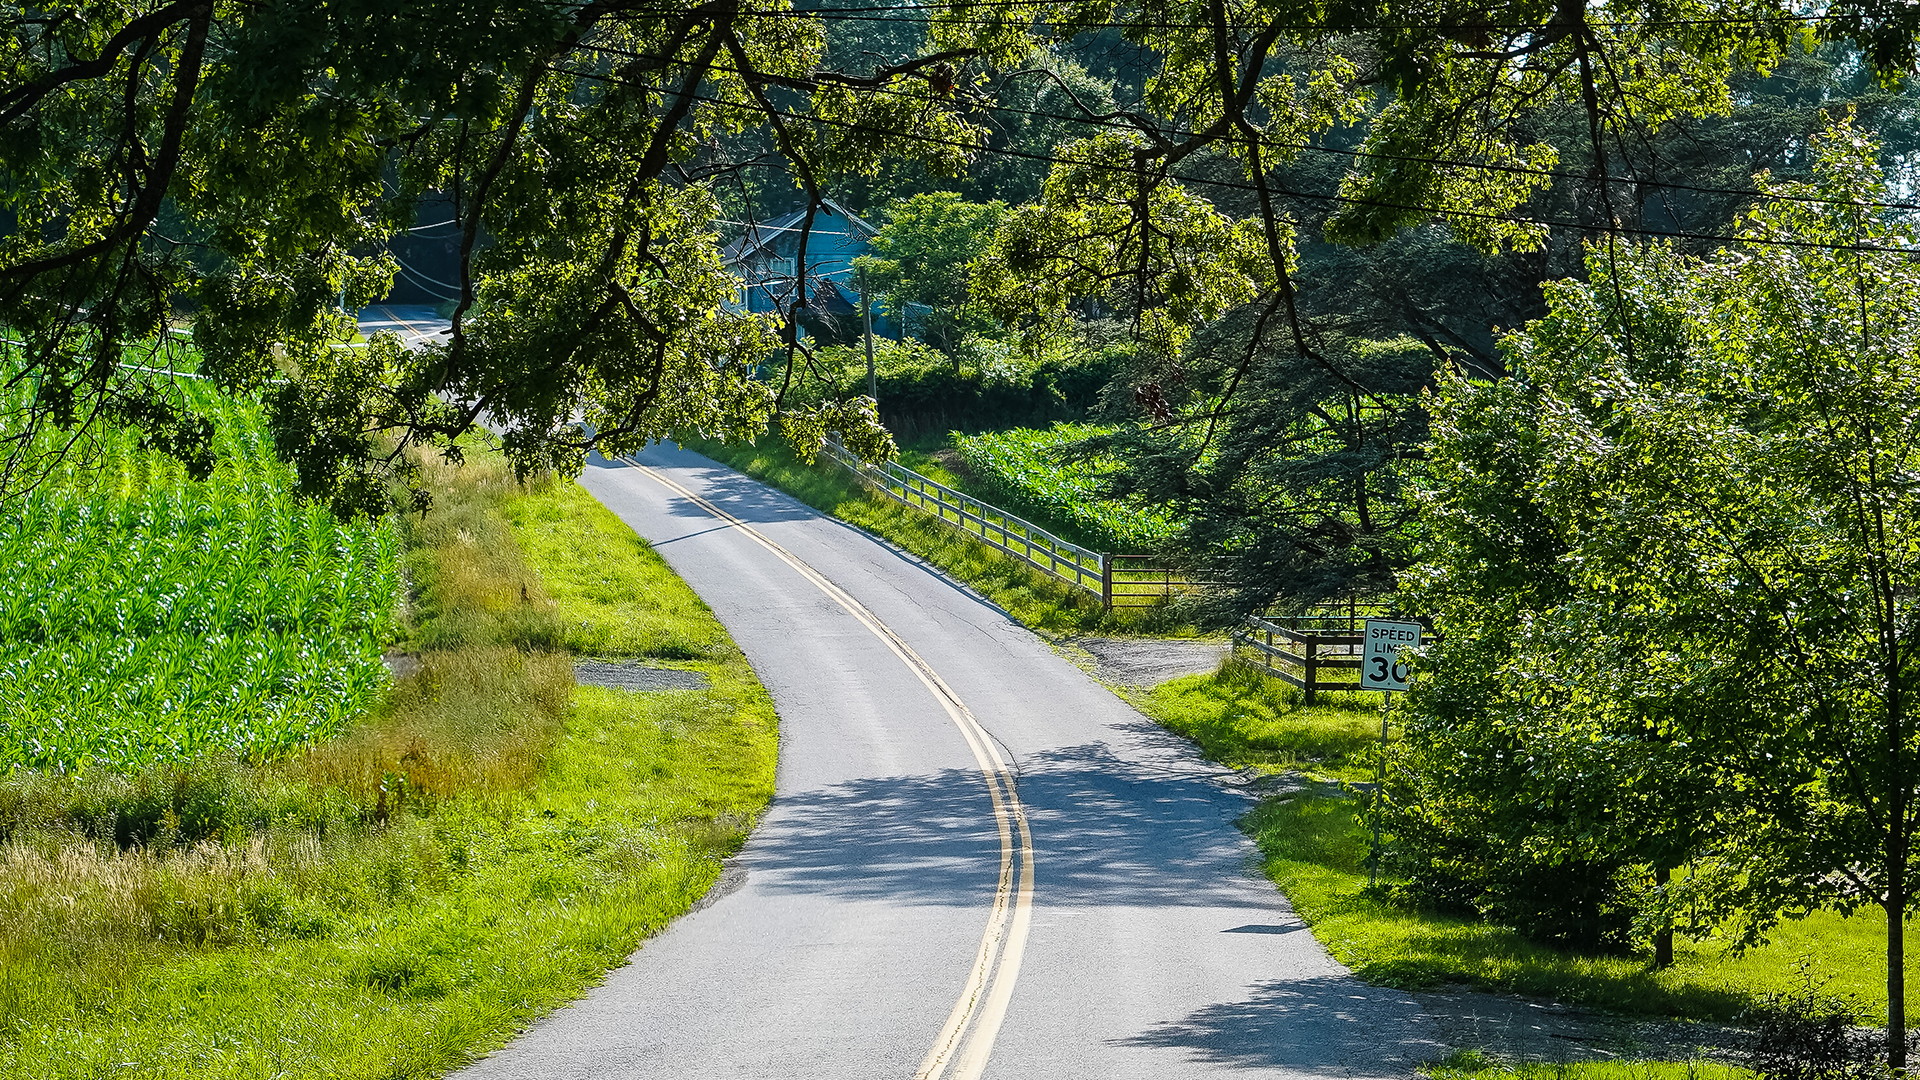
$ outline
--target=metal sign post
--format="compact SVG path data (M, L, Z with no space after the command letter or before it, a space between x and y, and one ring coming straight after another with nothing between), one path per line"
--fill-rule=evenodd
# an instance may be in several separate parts
M1373 852L1370 860L1370 886L1377 885L1379 852L1381 847L1379 801L1384 795L1385 748L1388 740L1388 722L1391 694L1407 690L1409 669L1401 654L1402 649L1419 646L1422 639L1422 626L1417 623L1367 619L1364 625L1361 689L1381 691L1383 696L1381 729L1373 826Z

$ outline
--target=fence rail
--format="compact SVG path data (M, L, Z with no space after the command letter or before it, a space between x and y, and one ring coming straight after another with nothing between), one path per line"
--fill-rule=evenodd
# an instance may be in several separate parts
M1150 558L1099 552L1067 541L1026 520L892 462L865 463L836 440L828 440L823 453L873 487L898 502L920 510L1049 575L1099 597L1105 608L1154 606L1198 587L1180 571L1152 565Z
M1232 650L1237 657L1244 649L1252 654L1251 659L1285 682L1304 690L1307 705L1315 704L1319 691L1358 689L1363 637L1357 628L1333 631L1333 627L1312 625L1312 619L1271 620L1249 614L1232 634ZM1352 671L1352 677L1328 678L1329 674Z
M1233 654L1251 653L1250 660L1263 666L1274 676L1304 691L1306 704L1313 705L1320 690L1359 690L1365 620L1389 615L1385 606L1353 603L1338 607L1329 607L1308 615L1273 618L1248 615L1232 634Z

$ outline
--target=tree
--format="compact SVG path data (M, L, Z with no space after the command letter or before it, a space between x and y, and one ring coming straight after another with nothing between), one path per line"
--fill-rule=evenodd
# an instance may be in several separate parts
M966 333L993 328L973 304L968 281L970 263L985 250L1006 209L1002 202L971 203L952 192L932 192L897 201L887 209L887 223L870 242L871 255L856 259L856 266L867 275L868 289L885 296L885 309L928 343L952 356Z
M1115 18L1148 60L1138 105L1082 114L1093 130L1066 144L1036 202L1013 209L976 273L975 294L1005 321L1044 334L1067 312L1095 308L1128 317L1143 347L1130 379L1130 430L1085 449L1119 453L1129 464L1115 489L1178 506L1193 523L1182 541L1230 590L1217 598L1220 614L1392 590L1409 551L1403 484L1419 457L1425 422L1413 397L1433 365L1491 352L1492 326L1432 319L1429 300L1409 301L1405 266L1388 253L1343 260L1321 244L1310 268L1299 250L1303 224L1342 244L1393 244L1451 290L1494 254L1543 250L1552 230L1531 203L1550 187L1594 194L1573 221L1614 231L1631 191L1614 170L1664 124L1728 108L1727 76L1782 56L1780 25L1724 18L1722 9L1493 4L1423 22L1380 8L1338 8L1310 25L1246 5L1196 4ZM1524 295L1483 305L1497 316L1535 313ZM1439 244L1405 234L1437 218L1446 228ZM1371 313L1346 304L1374 284L1398 297L1368 296ZM1561 170L1562 155L1583 155L1590 169ZM1309 170L1333 183L1298 183ZM1339 164L1312 171L1302 159ZM1358 140L1337 133L1361 124ZM1562 114L1578 125L1543 123Z
M1656 244L1590 248L1589 279L1549 289L1550 313L1506 344L1514 379L1488 384L1453 375L1434 397L1433 479L1422 510L1431 535L1415 593L1446 638L1429 655L1424 685L1414 693L1396 821L1417 881L1439 887L1476 850L1550 869L1585 857L1623 898L1622 875L1641 879L1643 912L1665 924L1684 894L1718 916L1741 916L1746 940L1757 940L1781 912L1878 907L1886 919L1890 1065L1905 1067L1904 918L1916 908L1914 835L1920 819L1919 623L1911 601L1920 585L1920 326L1920 270L1911 262L1912 229L1892 217L1874 143L1843 120L1814 141L1814 184L1762 183L1765 199L1739 223L1734 246L1702 259ZM1656 889L1644 883L1685 860L1693 873ZM1542 823L1526 841L1512 825L1523 815Z
M1336 240L1375 240L1438 214L1479 246L1538 243L1543 226L1513 212L1557 177L1558 141L1585 134L1600 204L1588 219L1609 229L1641 176L1616 176L1608 163L1658 125L1727 108L1726 73L1777 62L1790 35L1809 28L1861 43L1881 71L1911 64L1914 14L1838 2L1808 14L1778 1L1573 4L1491 0L1421 16L1357 1L1310 13L1218 0L1165 3L933 5L829 54L825 27L845 13L718 0L681 8L628 0L548 2L138 0L0 15L0 204L0 321L12 336L7 371L19 431L119 413L192 458L207 431L156 383L127 359L189 315L204 371L233 389L272 392L272 423L307 492L365 507L411 445L457 452L457 438L485 419L503 428L516 466L574 468L593 445L615 452L682 430L744 437L782 406L810 293L804 272L772 320L731 311L724 268L695 252L719 226L719 197L791 185L806 206L900 164L934 177L968 174L984 153L1056 159L1037 201L1010 216L975 296L1039 332L1089 304L1130 318L1148 351L1173 364L1196 326L1244 303L1259 309L1241 368L1276 334L1309 360L1326 356L1297 304L1293 228L1275 172L1331 126L1372 116L1327 228ZM338 349L342 307L379 295L393 272L383 242L416 223L423 198L449 203L460 238L451 340L428 353ZM1124 76L1142 98L1115 104L1058 43L1114 41L1133 51ZM836 427L877 453L886 441L863 407L844 402L785 418L796 433ZM1585 127L1545 139L1530 126L1541 106L1578 103ZM1007 138L1009 107L1025 111L1023 140L1070 125L1084 136L1041 148ZM1255 209L1227 214L1205 196L1224 172ZM789 359L772 395L754 373L777 344ZM1035 97L981 92L1012 80Z
M501 428L516 468L577 467L589 446L618 452L677 431L744 437L761 429L776 403L754 371L807 306L804 289L774 321L727 308L735 286L714 252L715 181L737 166L699 160L724 133L766 128L813 206L834 176L872 171L881 157L913 157L935 172L959 172L980 136L925 74L980 51L965 45L855 74L820 69L821 25L778 4L750 9L726 0L675 10L630 0L496 5L466 1L236 4L199 0L17 10L0 25L0 197L8 227L0 248L0 321L14 338L5 373L19 451L39 426L73 427L107 414L144 422L167 446L208 437L144 368L189 361L229 388L267 394L278 448L297 465L302 490L358 510L380 504L384 479L412 444L458 453L455 440L485 418ZM445 347L405 354L390 348L340 349L350 325L340 311L381 295L393 271L382 242L413 223L415 207L425 195L450 200L461 240L453 334ZM869 408L840 403L785 418L796 432L837 426L876 453L886 446ZM185 314L194 324L191 358L166 333ZM157 354L158 363L128 364L127 349Z
M1197 150L1169 135L1123 161L1117 153L1057 173L1105 171L1109 185L1065 184L1065 196L1014 211L1029 248L1055 255L996 263L1008 309L1038 298L1061 309L1091 301L1128 312L1172 309L1167 292L1237 278L1187 272L1157 246L1195 251L1195 239L1164 237L1161 222L1127 200L1128 184L1167 155L1187 154L1174 180L1226 223L1256 224L1279 237L1285 270L1234 315L1204 329L1178 354L1150 351L1111 398L1130 430L1090 446L1124 461L1113 489L1176 508L1190 525L1174 543L1226 588L1211 595L1215 614L1230 620L1249 610L1307 607L1327 599L1390 597L1411 553L1403 483L1419 467L1426 424L1412 396L1435 365L1461 364L1485 376L1501 373L1497 335L1546 312L1540 282L1581 269L1581 240L1624 230L1672 234L1685 251L1704 252L1724 243L1726 218L1756 198L1751 171L1764 166L1804 175L1806 138L1820 128L1819 108L1837 98L1857 102L1877 126L1900 136L1892 158L1912 147L1913 95L1880 88L1852 46L1831 42L1811 53L1787 49L1762 70L1726 54L1727 98L1670 86L1604 108L1573 86L1541 83L1499 129L1473 137L1511 139L1511 152L1551 155L1551 166L1522 166L1464 153L1447 164L1452 179L1408 202L1363 190L1378 169L1426 170L1426 151L1378 146L1385 127L1407 121L1393 96L1368 104L1352 130L1340 127L1342 83L1312 57L1275 48L1272 92L1304 103L1290 115L1311 138L1276 137L1274 116L1250 109L1251 132L1236 128ZM1525 184L1475 198L1518 198L1505 208L1464 205L1447 185L1496 173ZM1524 84L1536 57L1450 56L1461 72L1500 70ZM1441 80L1414 95L1454 95L1441 112L1481 107ZM1355 231L1368 213L1390 211L1395 224ZM1597 44L1586 60L1602 67L1616 62ZM1485 230L1498 218L1508 230L1497 245ZM1269 168L1264 184L1248 172L1256 158Z
M1274 606L1307 607L1333 598L1387 596L1412 555L1414 512L1406 487L1419 468L1427 424L1417 396L1434 369L1435 356L1424 344L1407 337L1382 342L1324 337L1319 357L1308 358L1273 341L1263 347L1233 390L1231 410L1214 410L1239 370L1257 311L1244 307L1199 332L1179 366L1137 386L1134 404L1150 421L1085 441L1078 453L1118 456L1127 467L1107 477L1110 494L1168 506L1183 525L1172 543L1206 566L1217 585L1209 600L1212 615L1222 623Z

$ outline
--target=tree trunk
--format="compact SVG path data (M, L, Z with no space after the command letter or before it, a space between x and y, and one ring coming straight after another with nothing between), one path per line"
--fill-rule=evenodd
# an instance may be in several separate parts
M1673 932L1670 923L1661 928L1654 936L1654 963L1656 967L1666 967L1673 965ZM1665 888L1671 881L1671 870L1664 868L1655 870L1656 885L1660 886L1664 898Z
M1906 1065L1906 1026L1904 1008L1904 896L1903 867L1895 867L1893 875L1895 882L1891 882L1885 907L1887 918L1887 986L1888 1008L1887 1044L1888 1063L1891 1069L1902 1072Z
M1912 835L1909 821L1911 789L1904 756L1905 736L1905 713L1897 642L1889 642L1887 653L1889 665L1887 719L1887 737L1889 791L1885 853L1887 871L1884 907L1887 918L1887 987L1888 993L1887 1062L1896 1075L1905 1075L1907 1044L1904 991L1904 919L1909 906L1907 875Z

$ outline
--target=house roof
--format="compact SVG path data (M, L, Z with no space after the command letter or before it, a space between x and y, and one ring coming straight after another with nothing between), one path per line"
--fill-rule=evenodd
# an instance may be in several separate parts
M727 245L723 253L726 264L731 265L764 251L785 235L799 233L807 214L804 207L764 222L748 222L745 236ZM868 240L877 233L878 229L832 199L823 199L812 230L812 235L849 235L820 220L822 211L828 216L842 218L852 229L851 235Z

